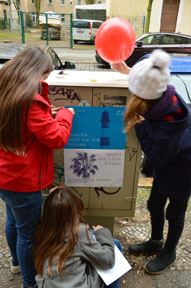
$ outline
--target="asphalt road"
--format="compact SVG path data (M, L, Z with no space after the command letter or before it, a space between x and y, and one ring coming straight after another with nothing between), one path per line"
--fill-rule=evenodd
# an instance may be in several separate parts
M55 48L53 47L56 52L63 62L64 61L82 62L92 62L96 63L95 56L95 50L91 48L92 49L80 50L82 49L78 49L72 48L74 49L69 48L65 48L57 47Z

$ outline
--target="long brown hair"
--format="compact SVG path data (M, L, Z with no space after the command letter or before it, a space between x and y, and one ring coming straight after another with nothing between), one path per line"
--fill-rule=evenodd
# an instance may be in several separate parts
M62 271L64 267L65 263L68 258L73 252L78 239L79 225L80 223L84 223L84 208L82 200L71 192L69 189L61 186L56 188L47 198L44 205L43 213L41 221L36 231L35 235L34 256L35 262L35 266L37 274L42 275L43 273L43 266L47 258L48 260L48 273L51 277L52 274L51 269L51 265L54 257L56 256L55 260L57 264L57 270L58 274L62 277ZM88 228L86 224L86 233Z
M26 136L26 125L28 110L35 94L38 90L40 79L42 75L51 72L53 69L53 64L43 50L37 47L31 47L23 50L12 59L5 64L0 70L0 147L7 151L15 153L24 153L23 124L24 122L25 138ZM23 113L23 108L25 108L25 113Z
M131 94L129 101L127 105L127 109L125 113L124 118L125 131L128 132L137 122L141 122L142 121L140 116L144 117L145 112L149 110L158 100L149 100L143 99L133 94Z

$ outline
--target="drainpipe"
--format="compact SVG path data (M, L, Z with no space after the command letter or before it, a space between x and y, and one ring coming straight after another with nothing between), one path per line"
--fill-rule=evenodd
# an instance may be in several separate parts
M145 29L145 33L148 33L149 32L149 28L150 22L151 11L153 0L149 0L147 11L146 20Z

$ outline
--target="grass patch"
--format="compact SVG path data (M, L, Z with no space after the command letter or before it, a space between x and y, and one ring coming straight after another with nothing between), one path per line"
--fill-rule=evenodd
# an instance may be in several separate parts
M41 40L41 30L39 29L34 29L30 31L25 31L25 44L28 45L32 45L39 46L46 45L46 40ZM0 31L0 43L5 42L22 43L22 40L20 32L13 32L11 36L10 31L4 30L5 31ZM53 47L70 48L70 39L69 37L65 38L64 37L60 39L62 40L49 40L48 43L49 46ZM88 43L83 42L73 45L73 49L78 50L95 50L95 45L92 43Z

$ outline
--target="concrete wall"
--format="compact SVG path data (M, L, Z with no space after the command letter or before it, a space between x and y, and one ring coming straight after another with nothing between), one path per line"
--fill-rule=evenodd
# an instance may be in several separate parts
M177 23L176 32L180 32L182 33L191 35L191 1L189 0L181 0L179 11L179 13Z
M2 4L0 2L0 31L1 31L3 27L2 26L2 21L6 20L4 18L4 11L6 11L6 19L7 17L6 29L8 29L9 25L10 11L10 7L8 5ZM11 8L12 22L12 26L13 30L18 30L20 27L19 23L18 14L16 10L14 5L12 4Z
M0 2L0 19L2 19L4 14L3 15L3 10L4 10L8 11L6 12L9 13L9 9L7 5L6 5L2 2Z
M129 21L132 25L134 27L135 33L137 37L144 33L144 23L147 10L148 0L138 0L134 1L130 0L108 0L106 1L107 5L107 17L109 18L116 17L120 17L125 19ZM136 6L135 4L136 1Z
M146 14L147 6L148 4L148 0L138 0L134 1L130 0L110 0L110 13L109 17L120 17L125 18L133 16L136 17L140 17L144 14ZM135 4L136 2L136 6Z
M151 16L150 21L149 32L156 32L160 31L160 27L161 17L162 12L163 0L154 0L152 6Z

